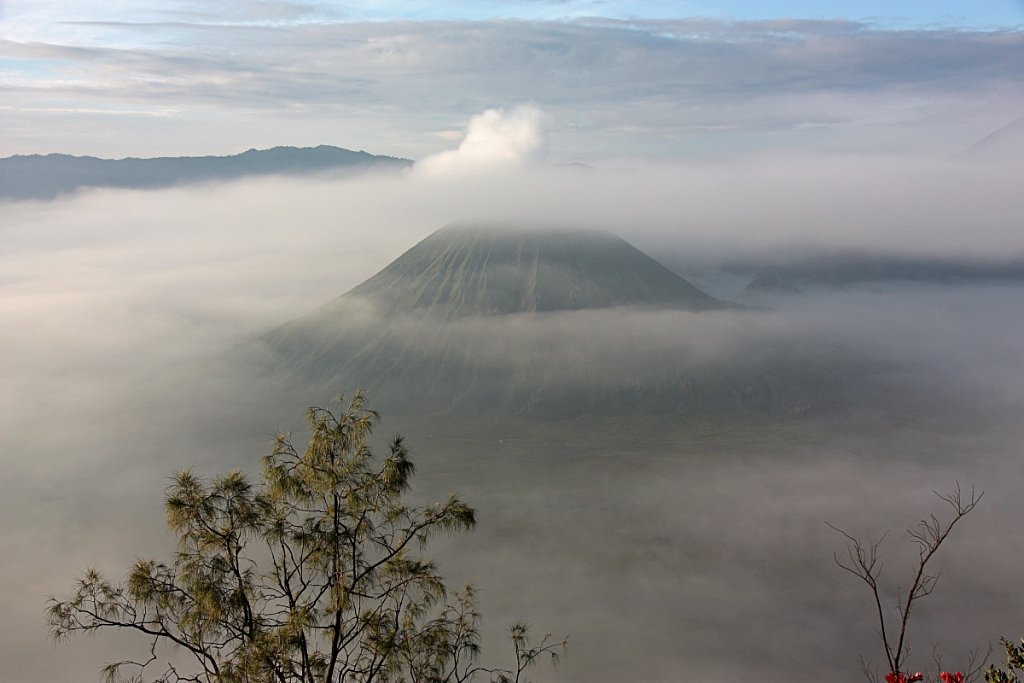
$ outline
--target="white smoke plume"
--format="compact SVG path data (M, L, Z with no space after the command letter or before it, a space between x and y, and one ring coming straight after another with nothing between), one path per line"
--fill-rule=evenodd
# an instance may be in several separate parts
M517 166L535 159L541 155L545 145L545 113L534 105L519 105L510 110L489 109L469 120L462 141L457 149L445 151L426 158L416 164L414 171L428 175L436 175Z

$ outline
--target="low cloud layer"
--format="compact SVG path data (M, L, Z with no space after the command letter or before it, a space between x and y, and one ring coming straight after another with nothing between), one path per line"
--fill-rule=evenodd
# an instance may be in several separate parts
M652 253L726 260L764 255L768 251L857 249L924 256L1002 259L1024 255L1024 238L1016 220L1024 211L1017 164L983 159L947 160L896 156L774 155L711 163L648 164L619 162L594 169L551 167L530 160L519 140L536 135L536 112L515 116L488 115L471 137L487 141L484 152L465 153L462 147L443 157L450 170L488 159L487 173L461 172L443 178L416 171L404 177L366 177L342 181L328 177L276 178L149 193L97 191L51 205L29 203L5 205L7 239L37 250L62 242L65 249L99 239L126 249L160 239L172 252L217 253L233 240L244 237L259 246L267 263L292 253L307 255L305 277L324 276L324 298L357 284L428 233L451 221L570 226L610 230ZM367 256L351 269L333 266L335 258L358 248ZM108 217L111 204L121 208Z
M189 465L209 474L239 465L252 471L276 431L300 429L302 408L330 397L316 394L284 402L274 386L225 362L240 345L360 283L438 226L454 220L549 223L610 228L657 257L671 249L700 253L706 265L734 253L812 244L997 258L1024 250L1016 223L1024 213L1013 168L980 162L933 164L912 159L804 158L753 159L739 163L598 169L552 169L531 163L486 174L360 178L266 179L147 192L96 190L53 202L6 204L0 235L0 282L2 534L4 592L0 668L12 683L87 677L111 656L103 639L50 649L41 615L46 595L66 591L76 569L99 564L116 575L138 555L167 557L174 541L162 531L158 502L167 475ZM874 656L871 614L862 589L830 564L839 540L822 524L826 519L864 535L902 528L936 507L928 489L972 482L987 490L985 502L942 558L943 583L921 616L915 642L920 653L939 641L956 664L965 648L1015 634L1022 606L1012 589L1022 559L1012 525L1018 517L1020 423L1003 417L1020 407L1021 303L1020 287L913 287L816 292L774 304L756 338L778 345L804 329L915 367L992 411L969 419L909 418L830 431L812 422L762 442L750 425L685 435L668 430L602 433L599 423L529 442L526 429L462 435L386 419L381 432L408 431L422 473L415 495L435 499L454 489L481 509L481 529L438 548L448 575L480 582L494 662L502 657L496 632L517 617L571 636L571 655L557 675L538 671L537 680L620 682L644 663L644 680L799 676L855 677L858 653ZM729 350L715 343L750 331L728 315L696 328L693 316L644 313L628 318L636 348L655 355L672 348L672 334L689 333L711 354ZM559 340L597 335L609 323L598 313L552 317L538 340L555 365L574 355ZM494 321L480 330L495 336L496 363L515 336ZM891 542L893 582L905 560L895 533Z

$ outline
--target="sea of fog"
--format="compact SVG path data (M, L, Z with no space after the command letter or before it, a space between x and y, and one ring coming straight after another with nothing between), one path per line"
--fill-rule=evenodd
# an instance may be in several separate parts
M843 170L793 162L787 187L769 168L630 170L592 181L568 171L556 182L525 178L465 179L447 185L431 178L265 180L144 192L98 190L59 200L5 205L0 248L0 558L0 669L6 682L93 680L102 664L145 646L125 638L84 639L53 645L43 615L47 596L66 593L79 570L98 565L117 577L138 557L170 557L175 539L163 528L160 498L171 474L187 466L210 476L234 466L255 473L276 432L289 431L302 440L302 410L332 397L285 390L230 360L238 346L356 285L441 224L468 217L601 224L655 254L658 246L693 243L709 259L794 242L990 257L1021 252L1020 235L1007 227L1006 216L1020 216L1020 196L994 171L989 185L956 186L959 170L933 170L900 194L879 183L879 203L859 203L881 177L905 178L903 162L878 168L857 160ZM879 283L762 300L793 334L815 333L912 370L944 389L945 403L921 411L903 405L890 416L710 423L691 429L668 418L636 424L581 420L559 423L424 424L413 416L383 418L380 435L404 431L419 465L412 496L427 501L456 492L479 511L476 531L437 542L432 551L453 583L474 582L485 618L485 662L501 665L509 660L501 630L519 618L569 640L569 652L557 672L541 667L531 672L536 681L857 680L860 658L881 662L868 591L832 561L844 543L826 521L866 538L890 532L882 548L886 598L908 582L915 554L903 530L944 505L933 494L959 484L985 491L981 505L958 527L935 561L943 576L912 621L912 666L927 668L936 649L950 668L963 668L970 650L1021 634L1024 596L1018 588L1024 556L1019 530L1024 450L1024 285L982 283L942 285ZM566 198L584 188L594 202ZM788 200L772 202L772 183Z

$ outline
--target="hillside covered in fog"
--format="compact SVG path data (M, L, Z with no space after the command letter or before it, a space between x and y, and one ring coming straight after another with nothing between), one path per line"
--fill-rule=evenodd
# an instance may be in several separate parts
M265 175L322 173L327 172L364 172L370 170L398 170L412 165L409 160L354 151L326 145L311 148L279 147L263 150L251 149L239 154L227 156L175 157L104 159L88 156L74 156L65 154L19 155L0 159L0 200L46 200L84 188L156 188Z
M787 331L780 316L763 307L743 306L711 297L620 238L600 231L458 225L437 230L368 280L312 312L262 336L270 355L261 363L286 384L329 392L332 387L363 387L385 411L423 415L452 414L530 416L547 419L590 415L712 417L750 412L791 416L894 406L920 388L889 360L854 350L814 332Z

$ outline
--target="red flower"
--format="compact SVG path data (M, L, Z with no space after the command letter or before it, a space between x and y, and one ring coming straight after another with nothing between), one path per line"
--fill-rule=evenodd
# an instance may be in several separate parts
M939 675L943 683L963 683L964 679L963 673L959 672L954 673L948 672L940 672Z
M885 676L886 683L912 683L923 680L924 676L921 672L916 672L911 675L895 672L891 672ZM957 683L962 683L962 679L954 682Z

